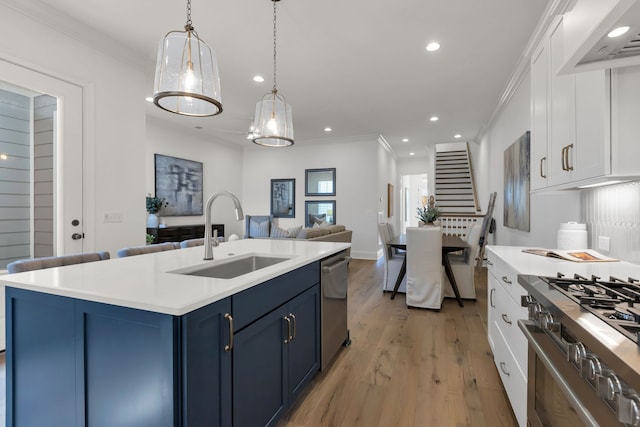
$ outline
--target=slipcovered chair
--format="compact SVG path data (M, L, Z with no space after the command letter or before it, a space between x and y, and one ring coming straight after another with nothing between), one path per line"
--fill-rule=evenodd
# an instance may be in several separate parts
M183 248L202 246L204 245L204 238L197 238L195 239L191 239L185 240L180 242L180 247Z
M393 226L391 223L386 223L386 224L390 238L390 239L394 239L397 235ZM391 248L396 255L405 255L406 251L402 249L398 248Z
M404 260L404 256L397 255L387 243L392 240L387 223L379 223L378 227L381 241L383 242L383 246L384 276L382 285L383 291L393 291L396 281L402 267ZM397 292L406 292L406 275L405 275Z
M463 255L449 255L449 259L452 270L461 298L476 300L475 280L474 276L477 252L478 250L481 231L482 226L478 223L472 224L467 233L467 241L469 247L463 251ZM446 297L455 297L448 278L445 275L446 293Z
M165 243L148 245L133 247L123 248L117 251L117 257L124 257L152 253L160 252L169 250L180 249L180 243L176 242L167 242Z
M425 227L410 227L406 228L407 250L407 273L406 300L407 306L439 310L445 295L444 290L444 269L442 265L442 227L427 226Z
M68 255L45 257L21 260L15 261L7 265L7 269L8 273L16 273L42 269L57 267L68 265L84 263L111 259L110 258L110 253L106 251L90 253L84 253Z

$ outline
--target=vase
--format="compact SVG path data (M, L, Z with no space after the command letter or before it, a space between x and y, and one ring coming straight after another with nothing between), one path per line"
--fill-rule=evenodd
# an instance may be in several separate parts
M153 213L149 213L147 219L147 228L158 228L159 224L159 219L158 215Z

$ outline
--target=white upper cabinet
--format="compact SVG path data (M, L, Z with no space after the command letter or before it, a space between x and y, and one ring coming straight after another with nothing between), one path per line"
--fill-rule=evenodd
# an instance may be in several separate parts
M582 180L610 174L610 96L608 70L598 70L575 74L559 74L558 72L564 60L564 45L563 22L560 18L554 22L534 53L531 64L532 104L532 139L531 156L532 190L538 190L550 187L565 187Z

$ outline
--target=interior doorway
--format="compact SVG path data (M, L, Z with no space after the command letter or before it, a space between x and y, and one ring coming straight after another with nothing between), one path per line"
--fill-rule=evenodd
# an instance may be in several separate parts
M83 252L83 161L82 88L50 76L7 62L0 60L0 270L4 270L7 264L18 259Z
M401 204L401 233L405 233L407 227L418 227L418 220L416 216L416 209L422 205L423 198L428 196L428 178L427 174L417 174L415 175L405 175L401 176L401 195L402 199Z

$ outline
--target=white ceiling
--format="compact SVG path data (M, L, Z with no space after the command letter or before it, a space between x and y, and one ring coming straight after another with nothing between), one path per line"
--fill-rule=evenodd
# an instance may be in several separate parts
M278 34L278 89L293 107L295 140L300 145L319 139L381 134L401 159L411 152L424 156L428 144L454 141L453 135L460 133L463 140L474 140L487 124L549 0L400 0L395 2L376 0L282 0L277 4ZM272 2L268 0L192 0L192 21L197 32L218 54L224 112L219 116L204 118L184 117L169 113L149 104L146 111L153 117L191 128L198 126L212 139L253 146L245 137L258 100L272 88ZM186 0L12 0L13 6L46 15L48 22L73 34L81 34L91 43L135 60L148 76L148 89L151 96L157 44L167 31L183 29L186 19ZM427 43L435 40L443 47L431 54L424 49ZM265 76L265 82L260 84L251 80L256 73ZM433 114L441 119L435 123L428 121ZM330 133L323 131L328 126L334 130Z

